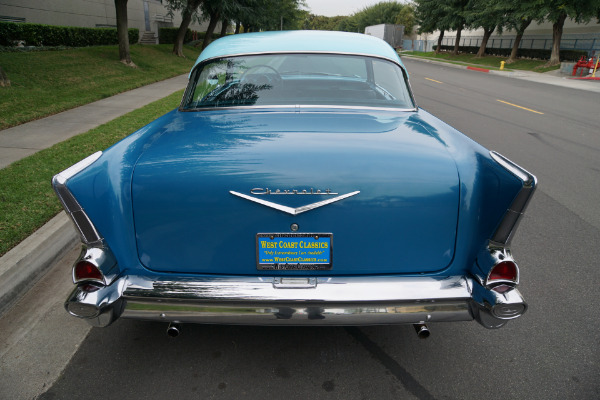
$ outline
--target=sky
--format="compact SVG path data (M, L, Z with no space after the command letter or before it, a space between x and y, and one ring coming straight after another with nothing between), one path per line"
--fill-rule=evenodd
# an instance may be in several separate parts
M305 0L312 14L328 16L346 15L350 15L367 7L378 3L385 0Z

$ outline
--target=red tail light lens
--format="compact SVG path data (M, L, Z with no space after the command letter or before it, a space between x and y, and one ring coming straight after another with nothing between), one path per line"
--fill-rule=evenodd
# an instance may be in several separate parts
M104 283L104 278L102 272L93 264L87 261L82 260L77 263L74 268L74 280L77 282L89 280L98 281Z
M518 278L518 271L517 267L515 263L511 261L503 261L493 267L490 273L488 278L488 282L496 281L500 280L505 281L510 281L517 282Z

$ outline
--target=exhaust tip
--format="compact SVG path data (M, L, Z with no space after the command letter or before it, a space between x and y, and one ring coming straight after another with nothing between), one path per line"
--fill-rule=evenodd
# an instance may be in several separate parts
M180 335L180 329L179 324L174 323L170 323L168 327L166 332L169 337L174 338Z
M425 339L429 337L430 336L430 332L428 328L425 324L414 324L413 327L414 327L418 337L421 339Z

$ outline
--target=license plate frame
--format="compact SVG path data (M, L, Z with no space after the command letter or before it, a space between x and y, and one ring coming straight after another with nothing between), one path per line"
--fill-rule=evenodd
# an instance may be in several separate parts
M285 271L324 271L332 269L333 253L332 247L333 241L333 233L258 233L256 236L256 264L258 270Z

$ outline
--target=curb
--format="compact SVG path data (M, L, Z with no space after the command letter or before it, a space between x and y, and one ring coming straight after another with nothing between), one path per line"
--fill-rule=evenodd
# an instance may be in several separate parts
M0 315L14 304L46 273L50 266L67 251L75 247L80 240L71 221L63 211L23 241L0 258Z
M419 62L423 62L457 69L469 70L473 70L504 77L524 80L556 86L565 87L578 90L582 90L594 92L600 92L600 85L588 83L600 79L596 78L592 79L573 79L569 77L548 77L543 74L532 73L528 73L524 71L514 70L510 71L489 69L474 67L444 62L417 57L414 57L400 54L401 57Z
M466 69L476 71L487 73L488 73L491 71L488 69L476 67L468 66L467 65Z

